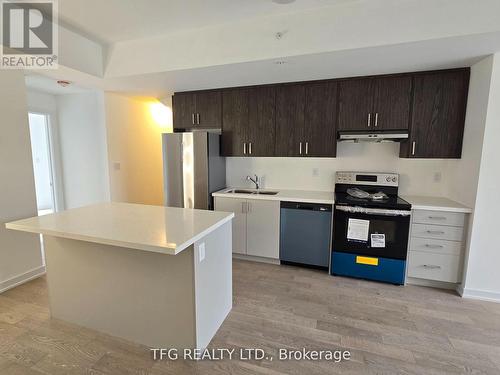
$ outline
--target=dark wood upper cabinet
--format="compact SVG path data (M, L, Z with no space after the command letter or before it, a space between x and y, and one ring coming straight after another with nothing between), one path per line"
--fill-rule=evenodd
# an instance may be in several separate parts
M401 145L401 156L416 158L457 158L461 157L470 71L469 69L418 74L414 75L414 93L411 124L409 141Z
M224 156L274 156L275 140L275 91L274 87L256 87L254 88L248 88L229 90L223 92L222 123L222 152Z
M374 119L372 118L373 106L374 80L370 78L354 78L356 79L344 80L339 83L339 99L338 130L369 130L373 128L372 124Z
M222 106L222 99L220 91L209 91L205 92L196 92L196 127L209 128L221 128Z
M222 99L220 91L202 91L198 92L176 93L173 97L173 121L174 129L214 128L220 129L222 121Z
M374 79L374 104L372 116L373 116L373 126L374 130L407 130L409 126L412 91L412 76L391 76Z
M317 157L336 157L336 134L337 104L337 90L338 86L337 82L331 81L322 83L306 85L305 92L305 113L304 128L305 152L306 156Z
M249 119L249 113L248 90L244 89L233 89L222 92L222 143L221 147L223 156L246 156L247 131Z
M409 140L401 142L400 156L410 158L461 158L470 68L448 70L292 83L230 88L215 90L176 93L173 97L174 130L181 131L199 128L203 129L222 128L222 155L229 156L335 157L338 131L360 131L365 132L388 131L409 131Z
M284 85L276 87L276 156L300 156L305 153L304 132L305 96L305 85L301 84L295 85Z
M262 157L275 155L275 142L276 136L275 115L276 105L275 100L276 92L275 87L266 86L264 87L250 88L248 91L248 96L249 118L247 131L248 153L249 156L260 156Z
M195 123L195 95L192 93L179 93L174 95L172 99L173 115L173 120L174 128L179 129L188 129L193 127Z

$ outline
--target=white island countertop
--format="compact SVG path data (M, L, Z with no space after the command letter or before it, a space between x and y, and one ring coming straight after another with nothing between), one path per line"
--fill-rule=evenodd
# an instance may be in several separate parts
M71 239L173 255L177 254L233 218L235 214L231 213L191 209L123 203L104 203L69 210L54 214L36 217L7 223L6 227L10 229Z
M255 189L241 188L227 188L212 194L215 197L222 197L250 199L273 200L295 202L327 204L334 204L334 191L319 191L297 190L273 189L259 189L262 191L274 191L279 192L275 195L268 195L232 193L230 191L237 189L253 191L257 191Z
M401 198L408 202L412 205L412 209L427 210L441 211L461 213L471 213L472 209L466 206L454 201L444 197L415 196L402 196Z

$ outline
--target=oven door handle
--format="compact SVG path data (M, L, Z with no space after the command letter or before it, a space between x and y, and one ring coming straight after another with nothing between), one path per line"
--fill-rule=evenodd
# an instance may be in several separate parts
M372 215L378 215L398 217L399 216L410 216L412 211L404 210L382 209L374 208L370 208L354 206L336 206L335 209L341 211L351 213L356 213Z

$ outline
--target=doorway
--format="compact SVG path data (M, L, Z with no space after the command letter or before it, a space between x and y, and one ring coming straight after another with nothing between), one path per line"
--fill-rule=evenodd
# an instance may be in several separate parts
M56 207L55 203L54 178L52 164L50 135L49 124L49 114L29 112L29 124L32 152L32 156L35 184L37 206L38 216L54 213Z

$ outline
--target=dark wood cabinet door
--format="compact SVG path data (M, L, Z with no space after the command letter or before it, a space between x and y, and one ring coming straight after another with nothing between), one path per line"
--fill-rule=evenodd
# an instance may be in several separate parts
M371 78L357 78L339 82L339 101L338 130L373 130L374 119L372 115L373 109L373 99L374 93L373 86L374 80Z
M414 80L415 84L413 104L412 121L410 129L410 139L406 146L409 157L420 158L461 158L468 90L470 70L465 69L458 71L453 71L424 74L416 74Z
M209 91L205 92L196 92L196 116L198 116L196 120L196 127L209 128L215 128L220 129L222 121L222 99L220 91Z
M308 84L305 89L305 115L304 138L306 143L305 152L307 156L316 157L336 157L336 134L337 106L337 88L338 86L336 82L325 82L327 83Z
M374 80L375 92L373 120L373 126L374 130L407 130L409 126L411 101L412 95L412 76L395 76L393 77L383 77Z
M188 129L194 127L195 119L195 95L192 93L178 93L173 96L172 104L173 110L173 125L174 129Z
M305 85L300 84L296 85L284 85L276 87L276 156L305 156L304 143L302 146L302 155L300 152L300 142L303 142L304 124L305 92Z
M276 128L275 125L275 110L276 106L275 99L275 87L259 87L248 89L248 99L249 117L247 133L248 151L248 156L275 156L275 151Z
M246 156L247 148L245 144L247 141L247 132L249 116L248 93L248 89L234 89L222 92L222 131L221 148L223 156Z

